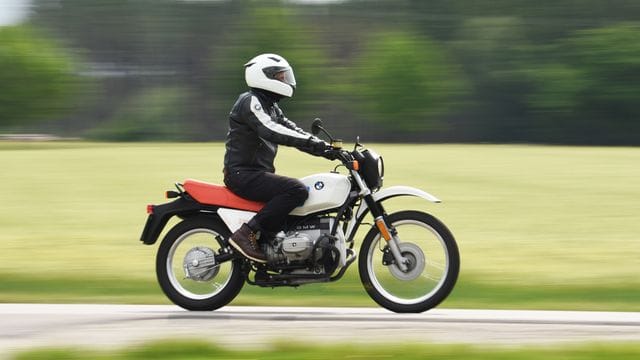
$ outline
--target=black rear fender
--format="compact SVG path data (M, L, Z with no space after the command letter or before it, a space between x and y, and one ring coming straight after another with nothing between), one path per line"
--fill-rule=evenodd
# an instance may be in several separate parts
M203 205L187 197L181 197L171 202L159 205L149 205L148 213L149 213L147 220L140 239L144 244L149 245L154 244L169 220L174 216L185 218L202 214L210 214L216 216L217 207Z

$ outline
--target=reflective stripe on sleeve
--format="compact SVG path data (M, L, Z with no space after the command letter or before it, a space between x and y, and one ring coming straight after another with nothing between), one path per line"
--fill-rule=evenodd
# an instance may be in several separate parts
M307 140L310 135L306 134L302 134L274 121L273 120L270 115L266 113L256 96L252 96L251 99L251 104L250 104L252 112L264 127L280 135L296 138L296 139Z

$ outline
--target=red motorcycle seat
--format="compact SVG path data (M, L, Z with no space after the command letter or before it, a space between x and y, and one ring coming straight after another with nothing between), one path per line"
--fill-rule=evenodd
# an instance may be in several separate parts
M191 179L187 179L183 184L184 190L197 201L204 204L226 207L243 210L256 212L264 207L264 203L248 200L238 196L229 190L226 186L209 183Z

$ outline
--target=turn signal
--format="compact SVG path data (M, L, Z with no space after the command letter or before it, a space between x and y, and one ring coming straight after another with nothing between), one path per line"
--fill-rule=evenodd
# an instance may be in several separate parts
M352 161L352 169L356 171L359 171L359 162L357 160L353 160L355 161Z
M147 214L151 215L152 213L153 215L154 209L154 205L147 205Z

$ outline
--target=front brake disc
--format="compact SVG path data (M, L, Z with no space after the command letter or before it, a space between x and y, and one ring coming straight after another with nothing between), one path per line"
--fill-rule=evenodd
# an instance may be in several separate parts
M390 273L397 279L405 281L410 281L420 277L426 266L426 261L424 253L420 247L412 243L399 243L399 249L402 256L407 259L407 264L408 270L405 272L401 270L395 263L388 266Z

